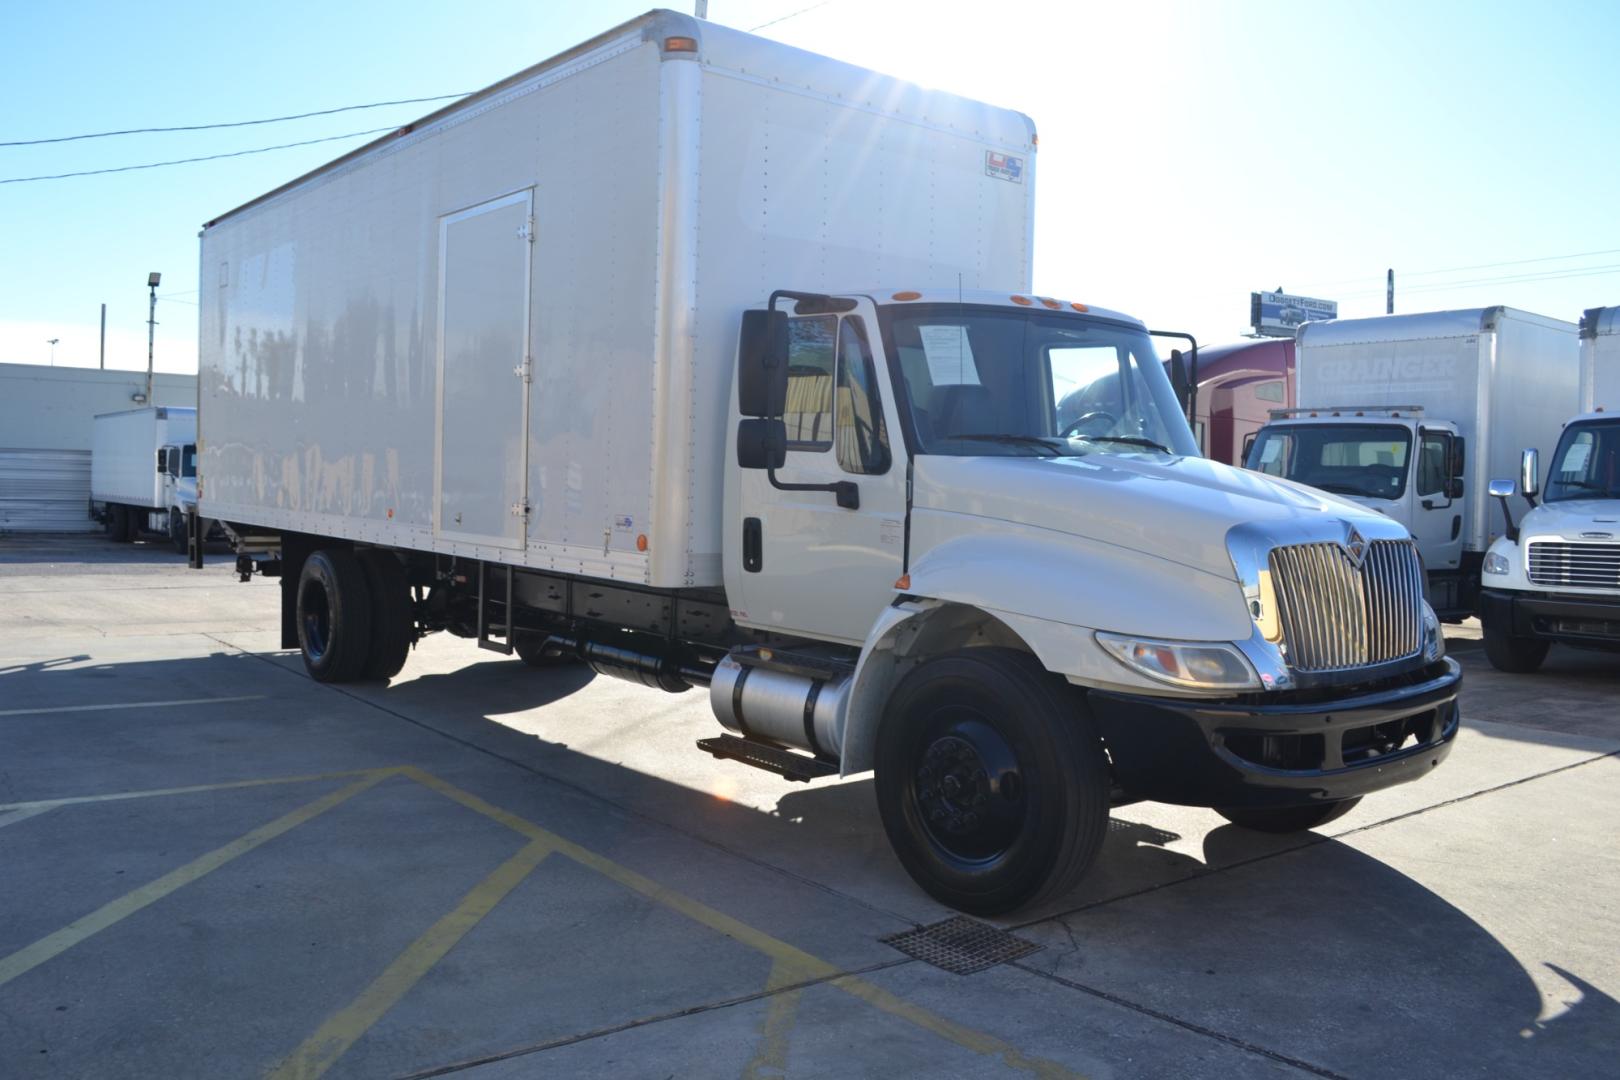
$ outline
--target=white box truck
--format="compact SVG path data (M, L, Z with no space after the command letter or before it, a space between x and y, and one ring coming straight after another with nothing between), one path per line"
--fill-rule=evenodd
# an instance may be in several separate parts
M196 442L197 416L195 408L150 406L94 416L92 430L90 517L103 523L109 537L118 542L131 541L144 531L168 537L179 553L187 551L186 521L196 504Z
M880 816L904 866L936 898L969 912L1002 912L1069 887L1097 855L1112 805L1144 798L1215 807L1242 825L1290 832L1336 818L1366 793L1425 775L1444 759L1457 729L1458 666L1445 655L1406 530L1361 506L1201 459L1145 326L1126 315L1030 292L1035 134L1029 119L670 12L652 12L347 155L207 224L201 239L201 512L230 523L241 572L281 576L283 641L320 681L391 678L420 634L445 630L541 665L571 661L672 692L704 685L723 733L698 744L712 755L800 780L875 769Z
M1485 551L1506 528L1502 512L1487 494L1489 480L1513 471L1523 447L1554 435L1576 401L1579 352L1575 325L1503 306L1308 323L1296 333L1298 407L1273 410L1271 422L1258 433L1244 461L1247 467L1352 499L1405 526L1415 538L1426 569L1430 601L1444 619L1457 622L1475 613Z
M1503 671L1528 672L1538 669L1553 642L1620 653L1620 306L1587 309L1580 323L1579 412L1563 426L1542 489L1538 446L1524 448L1517 487L1507 470L1491 482L1491 494L1498 497L1510 525L1486 555L1480 608L1485 649L1492 664ZM1530 503L1530 510L1514 522L1509 502L1516 490Z

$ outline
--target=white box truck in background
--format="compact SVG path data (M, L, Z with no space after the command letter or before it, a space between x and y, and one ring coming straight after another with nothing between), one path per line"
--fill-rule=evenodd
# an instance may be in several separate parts
M181 554L187 547L186 520L196 503L196 412L194 408L150 406L94 416L92 434L90 517L102 522L111 539L121 542L132 540L143 531L166 535Z
M240 572L281 576L283 641L321 681L393 677L419 634L445 630L540 665L571 661L672 692L704 685L724 734L699 742L705 752L800 780L875 769L880 816L904 866L935 897L970 912L1002 912L1068 887L1096 857L1112 805L1145 798L1216 807L1235 822L1276 831L1302 830L1340 815L1366 793L1428 774L1453 743L1460 673L1421 594L1418 558L1403 528L1361 506L1201 459L1147 331L1135 318L1030 292L1035 136L1029 119L670 12L652 12L377 141L206 224L202 239L200 509L231 524Z
M1430 601L1443 618L1458 621L1475 613L1484 552L1506 527L1501 511L1487 493L1489 479L1512 473L1522 447L1553 437L1576 401L1579 358L1576 325L1501 306L1306 323L1296 334L1298 407L1273 411L1273 420L1257 434L1245 466L1350 498L1404 525L1416 539L1427 573Z
M1511 472L1500 472L1490 486L1511 521L1507 533L1493 544L1485 560L1480 610L1485 648L1491 663L1503 671L1526 672L1539 668L1552 642L1620 652L1620 306L1588 309L1580 322L1580 397L1577 414L1562 428L1542 488L1538 445L1532 442L1524 449L1516 487ZM1530 511L1514 523L1508 501L1517 489L1530 503Z

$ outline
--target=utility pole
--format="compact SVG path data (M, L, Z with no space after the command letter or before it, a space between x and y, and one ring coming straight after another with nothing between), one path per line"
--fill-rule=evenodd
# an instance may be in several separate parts
M105 349L106 327L106 304L102 302L100 316L100 358L99 367L105 371Z
M1394 314L1394 273L1393 268L1389 268L1387 272L1386 305L1386 314Z
M149 272L148 284L150 292L149 321L148 365L146 378L145 397L145 404L150 405L153 400L153 346L155 331L155 305L156 299L155 292L161 280L161 272Z

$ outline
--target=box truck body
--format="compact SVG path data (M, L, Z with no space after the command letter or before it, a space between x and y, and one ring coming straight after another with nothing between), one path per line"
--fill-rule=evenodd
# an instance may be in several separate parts
M205 508L208 516L668 587L720 584L720 474L738 312L784 282L815 290L873 281L1029 289L1034 135L1025 116L898 82L707 24L702 55L666 51L657 19L604 37L491 88L207 225L202 236L201 386Z
M1250 465L1357 499L1407 526L1419 541L1438 608L1456 617L1472 612L1480 559L1506 525L1500 507L1486 495L1490 478L1512 473L1522 447L1552 438L1576 402L1579 359L1575 325L1510 308L1498 307L1315 322L1301 327L1297 335L1297 408L1277 412L1251 451Z
M1529 502L1529 509L1491 547L1484 564L1481 618L1487 657L1501 670L1526 673L1540 667L1552 642L1620 652L1620 307L1587 309L1580 322L1579 410L1556 435L1546 434L1543 441L1527 441L1516 466L1495 472L1491 490L1507 515L1515 493ZM1553 445L1543 481L1539 449Z
M673 692L706 685L722 734L698 743L705 752L800 780L874 769L883 824L908 872L941 901L972 912L1002 912L1064 890L1097 855L1111 805L1144 797L1213 807L1250 827L1292 832L1337 817L1365 793L1422 776L1445 758L1457 730L1458 670L1421 595L1417 555L1403 528L1362 507L1202 459L1146 326L1124 314L1030 291L1035 136L1028 119L672 13L654 12L430 116L209 223L202 234L201 514L227 522L241 573L281 577L282 640L320 681L392 678L421 634L445 630L539 666L572 662Z

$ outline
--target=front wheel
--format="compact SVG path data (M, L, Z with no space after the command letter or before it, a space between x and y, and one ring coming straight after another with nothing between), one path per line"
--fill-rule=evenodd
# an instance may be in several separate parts
M1487 658L1494 667L1501 671L1511 673L1531 673L1538 670L1548 654L1550 643L1546 640L1530 637L1518 637L1511 634L1510 628L1499 625L1495 620L1482 620L1483 642Z
M1296 806L1261 807L1215 807L1216 812L1233 824L1252 830L1276 834L1286 834L1310 830L1342 817L1361 801L1360 797L1337 801Z
M1108 765L1079 695L1024 653L977 647L930 660L906 675L890 699L877 737L875 787L884 828L903 867L926 892L949 906L972 914L995 915L1059 895L1072 887L1095 860L1106 833L1109 814Z

